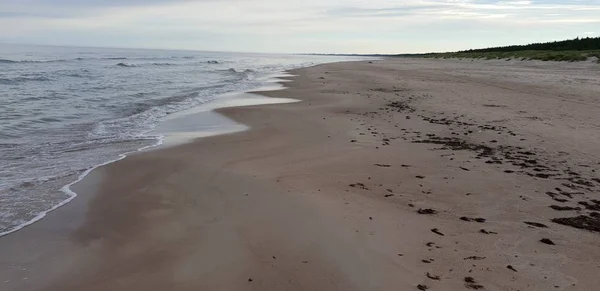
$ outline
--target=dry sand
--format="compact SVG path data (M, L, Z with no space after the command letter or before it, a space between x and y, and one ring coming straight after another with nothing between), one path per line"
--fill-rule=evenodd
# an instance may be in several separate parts
M300 103L222 109L218 111L252 128L245 132L206 138L187 144L136 155L98 169L76 186L80 197L33 226L0 239L0 290L114 291L123 290L461 290L596 290L600 280L600 225L598 193L600 181L600 66L590 63L556 63L403 59L331 64L297 70L288 90L263 93L267 95L300 99ZM554 210L550 206L572 207L580 210ZM556 221L550 219L582 215L577 219ZM579 230L564 223L587 227Z

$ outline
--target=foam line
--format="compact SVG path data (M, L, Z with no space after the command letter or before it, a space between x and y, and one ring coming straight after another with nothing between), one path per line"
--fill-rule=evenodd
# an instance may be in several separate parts
M62 187L62 188L59 190L70 196L68 198L55 205L49 209L41 212L32 219L9 230L0 233L0 237L13 233L33 224L47 216L47 214L67 204L77 197L77 193L71 190L71 186L83 180L89 173L98 168L121 160L127 157L128 155L139 152L162 145L164 143L165 135L158 135L154 137L158 140L155 144L143 147L136 150L124 153L118 155L118 158L93 166L84 171L76 180ZM278 77L282 77L293 76L283 72L272 74L270 80L265 83L275 83L281 81ZM273 90L281 90L286 88L285 86L281 86ZM261 86L259 88L253 90L261 90Z
M70 196L68 198L55 205L51 208L40 213L32 219L13 228L7 231L0 232L0 237L7 235L22 229L42 219L49 213L65 205L70 202L77 197L76 193L69 188L79 182L83 180L89 173L98 168L118 161L123 159L127 157L128 155L162 145L164 141L164 136L156 136L157 141L154 145L145 146L134 151L119 154L118 158L93 166L84 171L78 178L78 179L62 187L62 188L59 190Z

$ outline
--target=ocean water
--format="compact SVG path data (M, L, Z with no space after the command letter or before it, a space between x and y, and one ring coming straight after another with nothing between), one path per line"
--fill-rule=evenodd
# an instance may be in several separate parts
M0 236L10 233L40 219L48 212L70 201L76 195L67 187L96 166L121 158L124 154L160 144L162 137L150 134L159 122L170 114L216 101L222 93L241 92L261 87L270 77L289 69L336 61L353 60L349 57L253 54L183 51L116 49L6 45L0 43Z

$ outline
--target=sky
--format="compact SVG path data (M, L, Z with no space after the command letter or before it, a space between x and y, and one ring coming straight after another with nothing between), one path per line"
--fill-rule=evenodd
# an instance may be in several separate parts
M0 0L0 43L9 43L107 47L179 49L221 51L301 53L405 53L454 51L464 49L568 39L577 37L600 36L600 0L415 0L145 0Z

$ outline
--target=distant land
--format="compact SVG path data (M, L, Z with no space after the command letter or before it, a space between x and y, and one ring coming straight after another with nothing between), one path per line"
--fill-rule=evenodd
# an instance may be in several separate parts
M535 43L524 45L515 45L477 49L473 49L454 52L434 53L406 54L336 54L342 56L361 56L384 57L408 57L431 58L457 58L480 59L504 59L509 60L513 59L528 60L557 61L585 61L591 58L595 57L597 62L600 63L600 37L577 38L569 40L540 43Z

